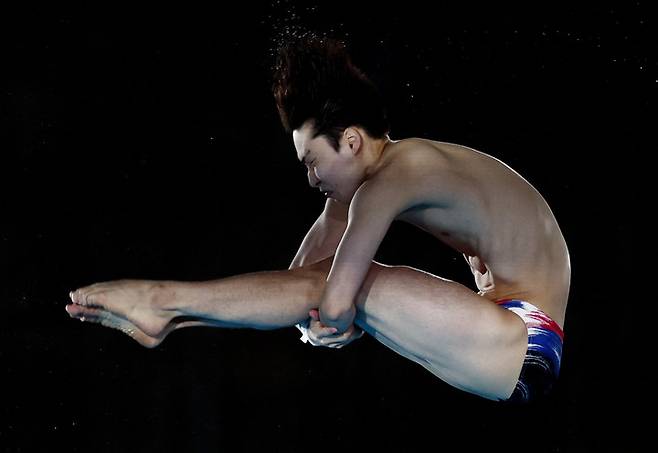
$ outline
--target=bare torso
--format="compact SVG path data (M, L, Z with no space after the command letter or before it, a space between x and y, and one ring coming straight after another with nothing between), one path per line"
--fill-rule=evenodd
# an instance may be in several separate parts
M570 264L567 246L553 213L539 192L517 173L501 161L479 151L460 145L417 138L395 141L386 151L386 166L394 169L396 158L403 153L423 149L422 182L408 186L411 207L395 218L424 230L464 255L472 270L480 295L493 301L505 298L518 298L536 305L563 327L570 283ZM451 194L450 202L432 195L446 193L447 185ZM436 167L436 177L431 173Z

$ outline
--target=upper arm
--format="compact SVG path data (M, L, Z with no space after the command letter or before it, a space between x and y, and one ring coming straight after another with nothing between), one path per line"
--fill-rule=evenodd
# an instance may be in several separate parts
M355 194L349 207L347 228L337 251L344 263L359 262L370 264L380 244L394 219L408 207L408 198L400 181L390 180L382 174L383 178L372 179L363 183Z
M392 179L388 179L385 173L363 183L356 192L350 204L348 212L348 223L339 245L336 251L331 270L327 279L326 298L333 307L336 312L347 309L353 301L363 282L378 248L392 222L407 206L406 191L399 185L403 182L391 175Z
M326 257L334 255L344 233L348 222L348 210L349 206L341 203L333 199L327 199L324 210L318 220L320 224L321 237L318 246Z

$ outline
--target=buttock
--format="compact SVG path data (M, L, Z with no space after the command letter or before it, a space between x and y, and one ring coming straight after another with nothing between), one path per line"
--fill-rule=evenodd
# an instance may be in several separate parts
M528 333L528 346L518 381L512 394L508 399L503 401L514 403L527 403L547 396L550 392L559 375L564 335L563 331L557 323L544 312L537 307L525 301L516 299L502 299L494 302L500 306L517 314L525 322Z

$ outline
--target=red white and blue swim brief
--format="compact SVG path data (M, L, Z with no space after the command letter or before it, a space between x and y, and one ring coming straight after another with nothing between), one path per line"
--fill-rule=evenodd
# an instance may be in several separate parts
M515 403L526 403L546 396L550 391L558 377L560 368L564 335L563 331L558 324L539 308L527 302L516 299L503 299L495 302L500 306L513 312L522 318L526 325L528 332L528 346L523 365L517 384L511 396L505 401Z

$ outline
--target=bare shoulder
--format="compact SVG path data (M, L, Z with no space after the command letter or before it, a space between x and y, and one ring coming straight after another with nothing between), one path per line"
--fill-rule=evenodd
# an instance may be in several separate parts
M437 179L441 172L440 168L445 165L445 157L428 141L410 138L396 142L389 155L378 171L362 184L355 194L351 204L356 206L351 211L357 210L361 207L367 209L377 209L380 213L384 213L394 217L403 212L425 202L426 198L423 193L423 187L427 188L427 179Z
M440 143L425 139L415 138L408 138L395 143L395 149L391 150L390 156L382 167L378 175L381 178L391 179L395 177L409 181L417 180L426 176L434 177L443 171L447 171L450 163L449 153L442 147Z
M447 183L450 179L451 168L450 157L436 143L429 140L414 138L410 138L399 141L387 160L378 172L364 184L364 189L374 192L370 197L397 201L405 210L421 204L433 203L441 199L440 186L448 188ZM436 183L442 180L442 184Z

